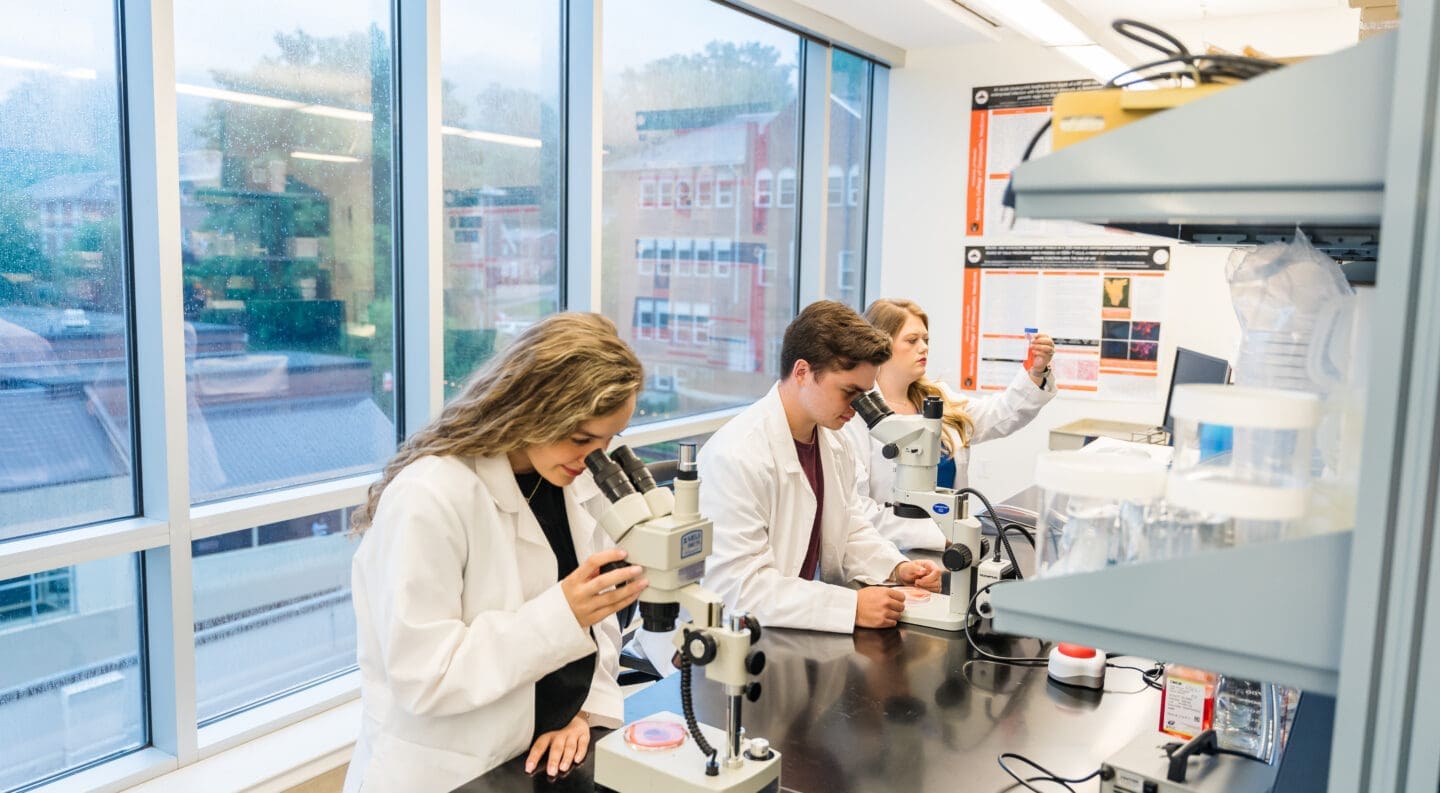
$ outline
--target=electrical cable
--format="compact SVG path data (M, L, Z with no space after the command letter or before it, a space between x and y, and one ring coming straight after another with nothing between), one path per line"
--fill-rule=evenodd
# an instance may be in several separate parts
M1018 561L1009 543L1006 533L1003 529L997 531L997 544L1002 544L1014 567L1015 576L1017 580L1023 579ZM993 516L998 515L987 497L975 488L965 487L956 491L960 495L972 494L980 500L986 509L986 514ZM996 558L998 560L998 553Z
M698 747L707 757L707 767L716 765L718 752L708 742L700 729L694 711L691 692L692 670L692 657L686 640L681 647L680 681L682 712L690 732Z
M1112 21L1112 29L1119 34L1163 54L1164 58L1130 68L1112 77L1102 88L1123 88L1159 80L1172 80L1178 82L1188 77L1197 84L1208 84L1224 80L1245 81L1281 67L1281 63L1267 59L1241 55L1192 53L1178 38L1159 28L1133 19L1119 18ZM1031 138L1022 155L1021 164L1028 162L1040 140L1051 127L1053 121L1048 117ZM1002 208L1012 210L1011 223L1013 228L1015 200L1012 178L1007 184L1002 197ZM1152 73L1155 69L1172 64L1188 66L1189 69Z
M969 616L972 612L979 616L976 604L979 596L1002 581L996 581L979 588L971 598L967 607L964 632L967 640L973 650L984 659L994 662L1026 667L1035 667L1048 665L1048 657L1010 657L995 655L979 647L971 633ZM1039 639L1041 651L1045 650L1045 642Z
M1100 768L1082 777L1074 778L1062 777L1024 756L1016 753L1007 752L999 755L997 762L1005 773L1026 789L1038 793L1048 793L1029 784L1032 781L1042 781L1058 784L1066 790L1074 793L1073 784L1081 784L1097 777L1104 778L1105 768ZM1004 763L1007 758L1021 762L1043 773L1046 776L1023 779Z
M1106 662L1105 667L1110 668L1134 671L1140 673L1142 680L1148 688L1159 690L1163 688L1159 681L1165 672L1162 664L1156 663L1149 669ZM1128 693L1140 693L1138 692L1124 692Z

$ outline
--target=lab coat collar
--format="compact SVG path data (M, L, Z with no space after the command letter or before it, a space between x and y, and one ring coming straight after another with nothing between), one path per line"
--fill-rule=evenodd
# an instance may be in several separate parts
M509 513L518 513L525 504L524 496L520 492L513 470L507 457L503 455L486 457L476 457L474 463L474 469L499 509Z
M475 458L474 468L499 509L510 513L517 513L527 506L507 457L499 455ZM590 472L586 470L564 489L567 495L567 501L572 500L577 505L583 505L601 493Z
M772 453L787 473L803 473L798 457L783 404L778 391L778 381L759 402L762 409L762 423L765 435L770 444ZM817 442L819 436L817 427Z

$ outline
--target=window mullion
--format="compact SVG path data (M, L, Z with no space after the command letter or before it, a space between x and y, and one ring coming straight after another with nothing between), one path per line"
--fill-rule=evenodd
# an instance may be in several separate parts
M876 64L872 68L870 120L865 201L863 281L862 306L882 296L882 238L885 178L885 162L887 139L889 82L890 69Z
M186 361L183 308L173 0L128 0L118 4L122 14L126 153L130 204L130 251L134 288L137 419L139 427L138 467L143 517L169 522L170 545L145 552L146 666L149 677L149 713L151 744L186 763L196 756L195 683L192 574L189 538L189 464L186 405Z
M397 281L401 286L402 309L397 328L402 370L403 415L398 416L402 436L412 434L438 415L443 403L443 292L444 288L441 106L440 0L399 3L398 37L399 81L398 101L400 169L399 194L401 241Z
M827 167L829 158L830 111L829 104L832 48L806 40L803 49L804 65L801 92L803 97L802 140L800 169L800 193L797 200L800 220L797 272L799 304L800 308L824 297L836 297L825 294L826 272Z
M601 21L603 17L603 0L568 0L564 16L566 29L562 97L565 162L561 165L564 174L565 274L562 309L599 312L602 305L600 269L603 117Z

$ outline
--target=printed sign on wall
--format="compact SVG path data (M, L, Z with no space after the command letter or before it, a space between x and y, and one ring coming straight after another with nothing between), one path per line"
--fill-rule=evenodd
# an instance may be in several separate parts
M971 246L966 248L961 349L960 385L963 390L1002 391L1021 369L1027 348L1025 328L1036 328L1054 338L1057 349L1052 366L1058 389L1068 393L1087 394L1106 399L1151 400L1158 398L1158 364L1170 248L1165 246Z
M1002 219L1002 200L1012 170L1021 163L1026 147L1049 118L1054 97L1059 93L1099 88L1100 84L1091 79L978 87L973 88L967 193L966 236L1059 236L1076 233L1095 235L1097 227L1063 221L1016 220L1012 226L1008 219ZM1041 137L1030 157L1038 157L1049 151L1049 134Z

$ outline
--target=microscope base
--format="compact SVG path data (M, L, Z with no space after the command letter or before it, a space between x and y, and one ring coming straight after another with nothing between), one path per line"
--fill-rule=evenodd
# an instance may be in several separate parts
M689 736L684 743L672 749L644 750L634 748L626 742L621 729L609 734L595 745L595 781L597 788L625 793L659 791L678 793L767 793L780 790L780 753L771 750L771 757L763 762L746 758L739 768L726 767L726 736L723 730L701 724L700 728L707 741L719 751L720 773L716 776L705 776L706 759ZM671 721L684 725L683 717L668 711L645 717L647 721ZM749 740L742 740L742 754L749 744Z
M965 628L965 615L953 613L950 596L939 594L932 594L928 600L922 603L907 603L904 611L899 618L899 622L913 624L948 631L959 631Z

